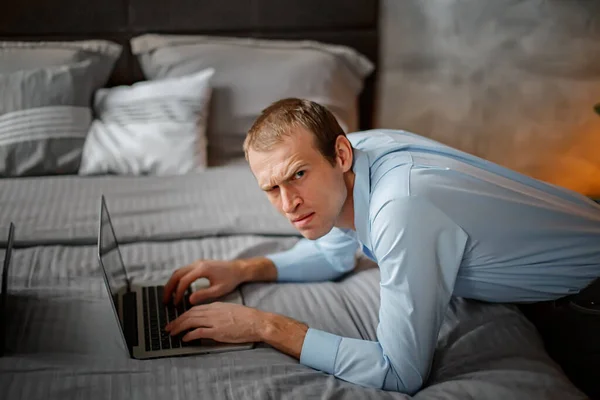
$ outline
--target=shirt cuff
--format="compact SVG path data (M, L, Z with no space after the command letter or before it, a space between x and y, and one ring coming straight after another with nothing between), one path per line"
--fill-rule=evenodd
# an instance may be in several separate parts
M301 269L291 267L291 265L294 261L294 256L288 251L276 253L266 255L265 257L271 260L274 264L276 268L277 272L277 281L292 281L297 279L300 272L297 270Z
M334 375L336 357L342 337L323 331L309 328L306 334L302 348L300 358L300 363L309 367Z

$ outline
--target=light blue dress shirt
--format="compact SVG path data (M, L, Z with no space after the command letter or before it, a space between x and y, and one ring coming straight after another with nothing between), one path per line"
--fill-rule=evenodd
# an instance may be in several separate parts
M300 363L360 385L413 394L420 389L428 376L438 333L452 295L492 302L532 302L556 299L579 291L600 275L600 205L577 193L539 181L417 135L403 131L374 130L347 135L354 148L354 215L356 231L335 228L323 237L313 241L303 239L290 250L268 255L278 269L278 280L302 282L332 280L353 269L357 249L376 262L380 269L380 305L377 341L359 340L309 328L301 352Z

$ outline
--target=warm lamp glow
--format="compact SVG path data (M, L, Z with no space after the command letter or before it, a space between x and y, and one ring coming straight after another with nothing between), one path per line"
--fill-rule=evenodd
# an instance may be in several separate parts
M537 178L578 192L594 198L600 198L600 104L595 105L595 110L599 115L595 120L584 128L575 133L568 135L569 139L558 148L553 151L554 155L546 155L541 172Z

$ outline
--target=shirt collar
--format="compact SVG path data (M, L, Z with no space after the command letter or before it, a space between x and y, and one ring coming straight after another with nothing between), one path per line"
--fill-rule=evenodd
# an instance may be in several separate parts
M369 238L370 234L369 225L370 218L369 213L370 187L370 165L368 155L364 152L355 148L354 153L353 170L355 177L353 191L354 215L354 222L358 239L365 245L370 248L371 246Z

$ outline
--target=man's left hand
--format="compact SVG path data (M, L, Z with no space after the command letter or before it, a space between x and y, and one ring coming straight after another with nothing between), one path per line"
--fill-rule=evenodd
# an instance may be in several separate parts
M220 342L231 343L257 342L261 340L260 330L261 326L261 311L238 304L216 302L212 303L194 306L164 328L172 335L176 335L184 331L188 331L182 338L183 342L203 338L209 338Z
M184 331L189 331L183 336L182 341L207 338L226 343L241 343L264 342L285 353L299 359L301 354L303 344L308 328L306 324L284 316L259 310L238 304L218 302L194 306L164 328L173 336Z

